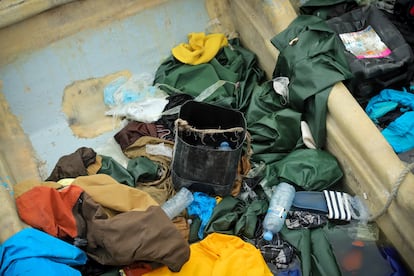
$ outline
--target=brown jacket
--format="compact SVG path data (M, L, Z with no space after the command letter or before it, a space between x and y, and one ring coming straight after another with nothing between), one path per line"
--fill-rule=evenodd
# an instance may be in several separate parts
M82 196L82 209L74 208L75 217L78 223L78 233L86 232L86 236L88 243L86 249L87 254L100 263L106 265L128 265L136 261L152 261L163 264L169 267L171 271L179 271L184 263L189 259L190 252L188 243L159 206L150 206L146 211L130 211L121 213L109 218L102 206L98 204L88 195L85 192ZM83 218L84 222L78 221Z
M60 238L80 238L87 241L87 245L82 247L89 256L101 264L119 266L128 265L138 261L151 261L166 265L173 271L178 271L189 258L189 245L181 233L154 200L145 192L118 183L108 175L102 175L84 176L76 178L70 186L59 190L43 185L35 185L27 191L22 193L16 198L16 202L20 217L28 224ZM82 243L75 239L75 243L81 247Z

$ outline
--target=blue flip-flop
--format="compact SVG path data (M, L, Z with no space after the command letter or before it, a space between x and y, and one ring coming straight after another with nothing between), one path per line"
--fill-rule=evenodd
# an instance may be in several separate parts
M352 217L351 216L351 207L349 201L349 195L343 192L333 191L324 190L323 192L309 191L299 191L295 193L295 196L293 201L292 206L299 209L309 210L327 214L329 219L343 220L350 221Z

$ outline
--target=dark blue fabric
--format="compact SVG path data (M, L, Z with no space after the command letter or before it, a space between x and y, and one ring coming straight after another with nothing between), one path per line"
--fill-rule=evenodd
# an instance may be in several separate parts
M0 275L29 275L34 276L39 275L82 275L79 271L70 266L84 265L87 260L86 254L78 248L46 233L32 228L26 228L17 233L4 242L0 247Z
M385 247L380 247L380 251L382 255L388 262L390 264L394 271L390 276L408 276L408 273L406 269L402 264L399 255L398 257L398 253L395 248L384 246Z

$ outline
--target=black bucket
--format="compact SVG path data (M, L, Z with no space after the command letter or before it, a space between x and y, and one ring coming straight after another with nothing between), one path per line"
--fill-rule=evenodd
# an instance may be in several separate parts
M243 145L246 135L246 124L245 119L242 113L238 111L210 104L193 101L188 101L181 107L179 118L176 122L176 130L174 150L171 172L173 184L177 190L184 186L193 191L198 191L213 195L224 196L230 194L237 175L237 170L242 151ZM227 150L220 149L220 145L223 141L230 144L231 149Z

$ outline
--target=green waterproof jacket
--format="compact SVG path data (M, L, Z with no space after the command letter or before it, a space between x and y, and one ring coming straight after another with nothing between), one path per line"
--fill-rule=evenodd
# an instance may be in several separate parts
M243 112L248 104L253 91L257 83L264 80L264 71L257 66L256 54L242 47L238 39L233 39L229 41L230 46L222 48L214 58L207 63L196 65L183 64L172 56L165 60L157 69L154 80L154 84L164 84L179 90L183 93L196 97L203 91L218 81L224 81L229 82L217 89L214 94L207 98L206 102L222 106L239 110ZM160 87L171 95L174 91L165 86Z
M216 90L214 94L207 98L206 102L240 110L245 115L248 131L251 135L252 161L266 163L265 178L270 186L278 184L282 180L291 182L306 190L320 190L335 184L343 175L334 157L327 152L322 151L325 141L326 103L332 86L337 82L351 77L343 51L343 46L334 33L321 19L315 16L299 16L286 30L273 38L272 42L280 51L279 59L275 67L274 76L284 76L289 78L289 101L287 105L280 96L274 92L271 81L265 82L263 71L257 67L255 55L240 46L238 40L230 41L230 47L224 47L212 61L198 65L189 65L181 63L172 57L168 58L157 70L154 83L167 85L160 87L172 95L177 89L184 93L196 96L219 80L238 84L227 83ZM210 220L206 226L204 234L218 232L252 237L259 216L263 216L267 209L267 202L260 200L247 205L234 197L225 197L216 207ZM282 236L299 250L301 258L303 275L339 275L339 271L330 247L322 232L318 230L293 230L283 229ZM300 126L301 119L308 122L319 149L313 150L304 148ZM191 226L190 241L196 241L200 221L194 218ZM288 44L296 37L296 43Z
M318 148L323 148L325 144L326 124L327 100L332 87L336 83L352 77L352 73L349 70L347 61L344 54L344 46L334 31L328 27L324 20L316 16L308 15L300 15L282 32L271 39L272 43L280 52L273 75L278 76L289 77L289 98L288 106L293 109L303 114L303 119L308 123Z

